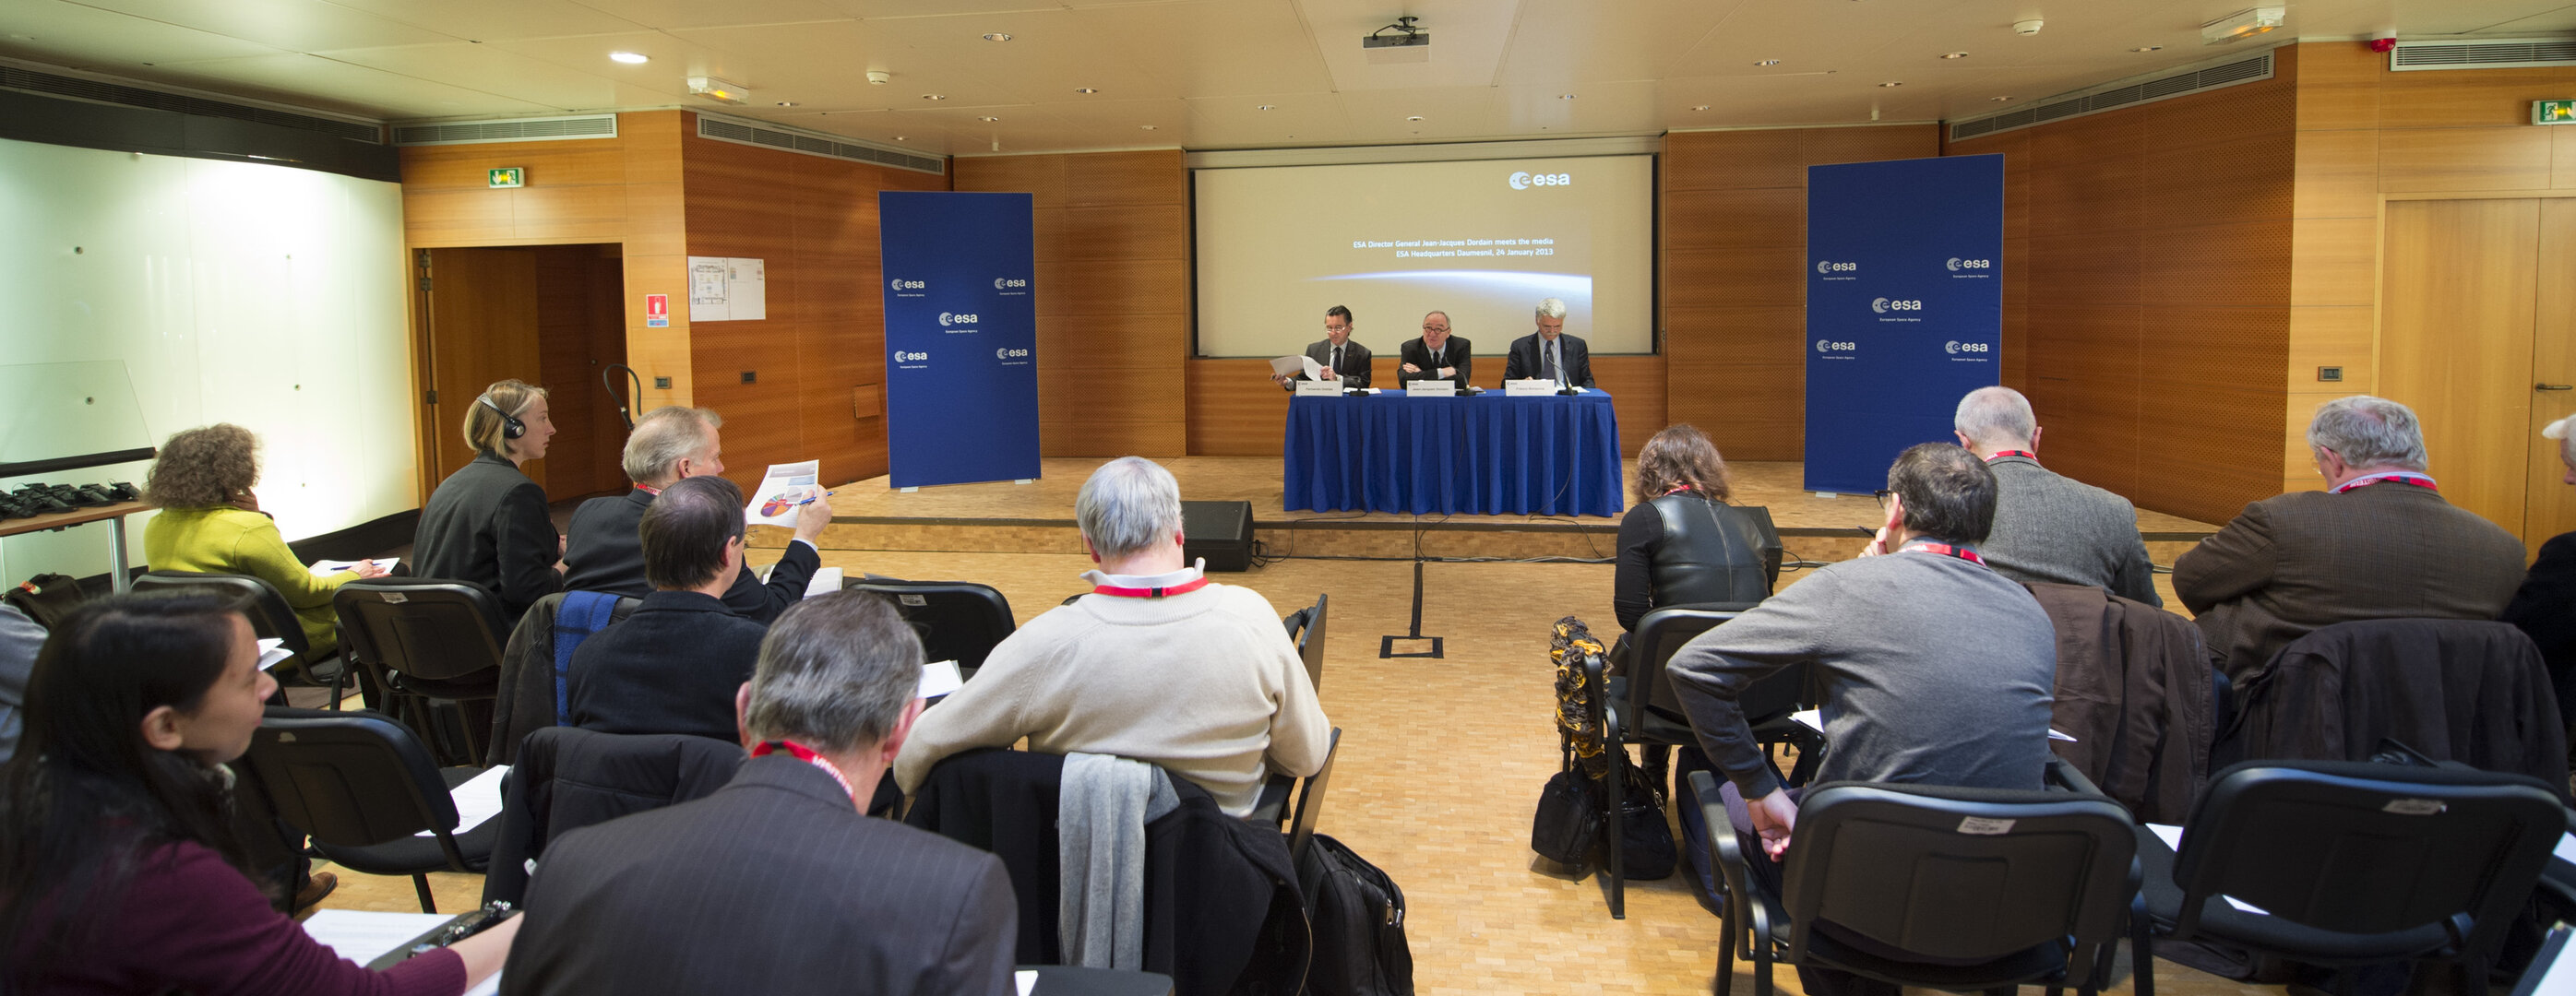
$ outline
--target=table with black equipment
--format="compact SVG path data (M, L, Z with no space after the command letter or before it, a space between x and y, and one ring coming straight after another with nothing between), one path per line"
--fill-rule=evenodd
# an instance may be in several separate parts
M151 509L151 505L141 501L125 501L105 506L81 508L27 518L0 520L0 537L50 530L55 530L101 521L108 522L110 573L113 590L121 592L130 588L127 560L127 540L124 521L125 516Z
M1621 454L1615 413L1608 393L1595 390L1576 395L1508 396L1500 391L1450 397L1386 394L1292 397L1285 428L1283 499L1287 510L1359 510L1405 514L1521 514L1618 516L1623 507Z

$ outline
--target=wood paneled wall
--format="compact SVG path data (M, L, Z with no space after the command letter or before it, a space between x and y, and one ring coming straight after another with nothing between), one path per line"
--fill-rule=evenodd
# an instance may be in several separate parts
M698 138L693 120L683 127L681 140L687 255L764 259L767 317L762 320L702 322L692 326L689 347L697 385L694 402L723 414L726 475L747 487L757 484L767 463L817 459L825 481L838 483L887 473L886 439L881 400L863 417L852 400L863 389L880 400L884 377L883 308L877 193L882 190L944 190L948 177Z
M2245 503L2277 493L2281 479L2274 461L2286 404L2280 377L2290 353L2297 52L2284 48L2271 80L1944 145L1944 155L2003 153L2007 164L2005 323L2006 383L2028 393L2044 428L2043 455L2053 469L2128 497L2144 508L2216 523L2233 519Z
M951 163L956 191L1025 192L1033 195L1037 297L1037 333L1041 451L1045 456L1180 456L1189 452L1194 411L1175 409L1199 377L1191 362L1190 233L1188 179L1181 150L959 158ZM1267 425L1276 437L1280 420L1271 417Z
M1899 126L1670 133L1667 137L1660 178L1664 416L1642 424L1622 409L1622 434L1637 446L1665 422L1689 422L1704 430L1730 460L1802 460L1805 346L1805 221L1807 166L1939 155L1937 126L1917 124Z
M2387 58L2357 43L2329 42L2297 45L2296 190L2289 362L2284 370L2287 398L2282 445L2283 488L2319 488L2302 435L2316 403L2339 396L2385 389L2378 343L2384 262L2394 248L2382 244L2389 200L2576 196L2576 127L2531 127L2530 101L2576 94L2576 68L2390 72ZM2346 381L2327 385L2316 380L2318 366L2343 366ZM2542 274L2544 285L2564 284L2564 274ZM2466 350L2496 345L2470 341Z
M537 246L533 258L539 371L549 394L550 417L557 430L545 459L547 491L555 501L586 494L621 494L629 484L620 464L626 431L615 409L626 388L611 396L601 375L605 365L624 362L622 299L622 254L614 244Z

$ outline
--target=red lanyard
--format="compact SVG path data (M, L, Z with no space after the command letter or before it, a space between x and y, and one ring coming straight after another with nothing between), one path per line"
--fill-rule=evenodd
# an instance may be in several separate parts
M1684 491L1693 490L1692 485L1686 484L1678 485L1664 492L1664 496L1669 496Z
M2037 461L2036 454L2028 451L2016 450L2005 450L1994 453L1985 459L1990 463L1997 460L2009 457L2022 457Z
M1199 589L1210 583L1208 578L1202 576L1187 582L1167 587L1133 588L1099 585L1093 589L1093 593L1118 597L1159 598L1188 593Z
M1906 545L1900 552L1924 552L1954 557L1965 561L1983 566L1985 562L1984 558L1974 549L1933 542L1924 542Z
M2382 483L2399 483L2419 487L2438 492L2438 485L2428 477L2408 475L2392 475L2362 479L2349 482L2333 491L2338 494Z
M782 740L761 743L751 749L750 756L756 758L783 751L820 769L830 776L850 798L854 808L860 806L854 788L840 771L816 752L795 742Z

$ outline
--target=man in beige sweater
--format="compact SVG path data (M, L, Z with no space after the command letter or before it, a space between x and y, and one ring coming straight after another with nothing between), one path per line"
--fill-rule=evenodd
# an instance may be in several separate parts
M1024 736L1036 752L1106 754L1154 763L1207 789L1229 815L1247 815L1272 769L1300 778L1314 773L1324 759L1330 729L1310 680L1271 603L1250 588L1213 583L1183 558L1180 496L1174 476L1152 461L1128 456L1101 466L1080 489L1076 511L1085 546L1099 568L1084 574L1094 591L1028 622L995 648L971 682L924 712L894 764L898 784L908 796L916 791L938 760L978 747L1008 747Z

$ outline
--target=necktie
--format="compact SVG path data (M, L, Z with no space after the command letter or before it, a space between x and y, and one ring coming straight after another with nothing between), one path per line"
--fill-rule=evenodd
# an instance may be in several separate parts
M1542 351L1543 357L1543 373L1546 379L1553 380L1559 379L1559 369L1557 361L1555 344L1551 343L1543 343Z
M1338 375L1339 371L1339 366L1342 354L1342 347L1337 345L1332 349L1330 365L1332 370Z

